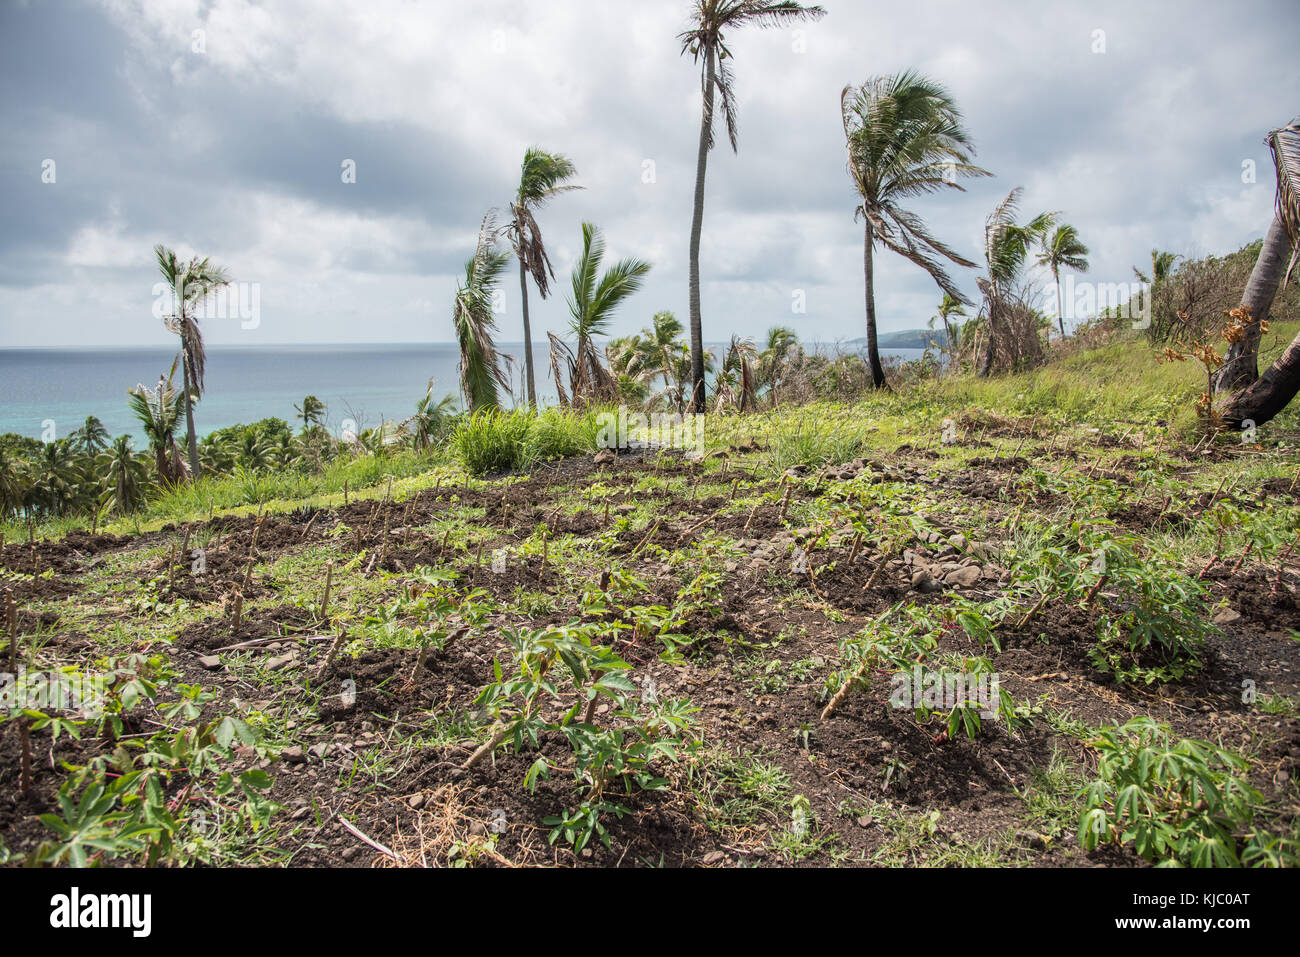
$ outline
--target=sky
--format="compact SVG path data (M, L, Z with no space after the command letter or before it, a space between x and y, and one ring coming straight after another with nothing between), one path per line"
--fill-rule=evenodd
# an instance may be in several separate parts
M612 259L633 255L653 263L645 285L615 316L612 334L633 333L664 309L686 320L689 234L700 111L699 69L678 51L691 6L686 0L493 0L464 4L387 0L27 0L0 0L0 347L167 345L152 247L158 242L227 266L246 309L219 308L202 324L210 345L449 341L452 296L485 212L508 207L528 145L568 155L584 189L557 197L539 216L557 276L550 299L529 298L535 336L566 329L568 279L587 220L603 229ZM1292 119L1300 102L1300 5L1293 0L1086 3L914 0L906 4L829 0L820 23L730 33L739 115L739 153L720 135L709 160L701 258L704 336L710 342L790 324L804 339L831 343L865 335L861 236L839 114L840 89L875 75L915 68L947 86L961 108L988 177L909 205L967 259L980 260L985 216L1012 187L1024 186L1023 211L1060 210L1091 248L1089 282L1128 282L1154 246L1186 256L1229 252L1264 234L1272 214L1274 179L1264 134ZM941 295L920 268L880 250L874 275L881 331L924 327ZM522 338L517 272L509 273L497 321L502 342ZM975 270L955 269L962 288L976 300Z

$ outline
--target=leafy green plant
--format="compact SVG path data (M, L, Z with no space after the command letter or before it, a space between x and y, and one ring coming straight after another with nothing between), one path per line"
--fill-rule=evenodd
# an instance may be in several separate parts
M1121 726L1101 729L1091 743L1099 755L1096 779L1083 790L1086 805L1078 826L1082 848L1090 851L1103 844L1131 845L1142 858L1166 866L1231 867L1243 864L1300 863L1295 840L1265 832L1256 825L1256 809L1262 797L1246 779L1249 763L1241 755L1207 742L1193 739L1174 740L1168 727L1142 715Z

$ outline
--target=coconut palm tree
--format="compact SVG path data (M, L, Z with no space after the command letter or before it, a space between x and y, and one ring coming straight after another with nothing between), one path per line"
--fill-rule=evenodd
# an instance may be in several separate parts
M691 352L692 412L704 411L705 366L700 308L699 251L702 227L707 154L714 144L714 118L715 94L720 100L732 151L737 152L737 131L733 84L734 79L727 61L732 55L725 42L724 31L748 25L766 28L820 19L827 12L820 6L804 6L794 2L766 2L762 0L695 0L688 29L679 35L682 55L689 54L701 67L702 115L698 147L689 259L689 293Z
M303 434L308 433L321 426L327 409L326 404L313 395L306 395L301 404L294 404L294 408L298 414L294 417L303 420Z
M572 274L568 305L571 313L570 330L575 340L575 347L571 350L552 335L552 360L562 401L566 399L576 405L617 397L617 382L602 362L594 344L595 337L606 334L610 319L619 305L639 289L651 266L648 262L633 258L622 258L602 273L601 268L606 250L604 239L595 225L583 222L583 248ZM558 371L558 357L562 357L568 369L569 393L567 398Z
M982 314L986 321L988 340L978 373L982 375L991 374L998 352L1016 348L1015 334L1011 324L1017 313L1013 302L1016 286L1020 281L1032 248L1042 240L1055 223L1057 213L1043 212L1024 223L1016 223L1023 187L1016 187L1003 199L986 220L985 231L985 250L987 275L977 280L984 299Z
M460 386L468 411L500 407L500 389L509 389L508 373L502 366L502 356L497 352L493 336L495 325L492 308L493 294L508 263L509 253L496 249L496 233L490 212L481 224L474 256L465 263L465 279L458 288L454 303L452 319L460 351Z
M953 98L943 86L912 71L872 78L860 87L846 86L841 95L841 113L848 154L848 169L860 201L853 214L863 217L868 359L875 388L887 386L878 351L873 252L877 243L923 268L943 291L962 303L969 303L942 266L945 260L967 267L975 265L932 235L920 217L898 205L904 200L950 188L964 190L957 179L992 175L970 162L974 149Z
M166 485L173 485L183 480L186 474L186 465L175 440L175 432L184 403L181 393L174 388L172 381L177 362L173 362L171 371L166 378L161 376L155 389L151 390L140 384L128 392L128 404L141 425L150 444L160 482Z
M0 520L20 512L30 486L25 460L14 450L0 443Z
M535 214L554 195L583 187L565 183L577 173L572 161L560 154L551 154L530 146L524 157L518 191L511 205L511 221L505 229L519 264L523 326L525 389L529 406L536 408L536 397L528 296L528 276L532 277L543 300L549 295L549 280L555 279Z
M401 425L409 428L412 444L416 449L427 450L442 436L449 430L454 414L454 398L449 395L438 401L434 401L433 396L434 381L430 378L425 396L418 401L415 414Z
M773 326L767 332L766 344L758 358L757 381L759 385L768 385L771 406L776 406L778 386L791 354L799 348L798 334L792 328L781 326Z
M1156 286L1166 281L1172 273L1174 264L1181 257L1169 251L1162 251L1153 248L1150 253L1152 265L1150 274L1145 274L1134 266L1133 271L1136 277L1142 282Z
M759 354L752 341L733 334L715 381L716 408L721 408L730 405L742 413L752 411L757 403L756 393L757 386L754 368Z
M135 456L131 436L123 435L115 438L97 458L97 467L105 485L104 504L120 512L129 513L137 510L144 505L148 480L146 465Z
M1058 310L1058 324L1061 335L1065 336L1059 272L1063 267L1086 273L1089 267L1088 259L1089 249L1080 239L1076 228L1068 224L1061 224L1049 235L1044 235L1041 240L1041 248L1037 258L1038 265L1046 266L1051 272L1056 286Z
M181 348L180 357L183 375L183 390L190 473L195 478L201 472L193 416L193 401L203 394L206 356L203 339L196 317L197 309L211 292L229 283L229 277L225 269L211 263L208 258L194 257L183 263L172 250L160 244L154 247L157 264L171 292L173 310L163 319L167 328L179 336Z
M85 455L93 455L107 448L110 435L107 429L97 417L90 415L83 424L69 436L75 450Z
M1242 305L1253 320L1247 328L1247 338L1232 345L1216 386L1216 392L1240 388L1245 389L1225 399L1218 411L1224 421L1234 427L1248 421L1263 425L1286 407L1300 390L1300 334L1291 342L1280 357L1261 375L1255 378L1261 322L1267 320L1277 290L1289 274L1287 259L1300 244L1300 121L1293 121L1289 126L1271 132L1267 139L1274 160L1277 180L1276 213L1242 296Z
M944 292L937 314L930 319L931 328L936 318L942 322L945 332L945 339L944 352L948 355L950 363L959 346L959 331L952 321L957 317L964 317L968 315L962 303Z

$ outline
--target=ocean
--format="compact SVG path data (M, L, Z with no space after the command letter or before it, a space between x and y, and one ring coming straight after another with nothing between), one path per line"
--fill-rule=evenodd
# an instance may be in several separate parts
M432 377L436 399L449 394L458 397L458 349L451 343L271 346L212 346L207 351L206 393L195 407L196 431L201 435L237 423L249 423L269 416L280 417L294 426L295 404L311 393L327 404L326 425L336 433L344 419L352 419L359 430L411 415ZM176 354L175 348L141 347L0 349L0 433L10 432L38 439L67 436L91 415L99 417L112 435L131 434L141 447L145 436L127 407L126 392L140 382L151 389L169 369ZM556 400L547 347L534 345L539 404L553 404ZM516 363L513 378L515 395L522 396L522 363ZM914 359L920 350L882 350L882 354ZM502 352L522 355L522 343L501 343Z

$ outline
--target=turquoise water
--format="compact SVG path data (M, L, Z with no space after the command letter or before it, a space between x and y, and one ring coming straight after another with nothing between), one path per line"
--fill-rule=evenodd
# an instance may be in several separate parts
M399 420L410 415L433 377L435 396L458 395L458 353L454 344L417 344L209 347L205 396L195 408L196 431L201 435L219 428L272 416L294 423L293 404L312 393L327 404L326 424L336 433L344 419L354 419L359 432L386 419ZM113 435L129 433L140 443L144 438L126 404L126 392L140 382L151 388L168 371L175 356L174 348L120 348L72 349L0 349L0 431L46 440L51 422L55 437L64 437L91 415L98 416ZM555 402L547 348L534 346L539 403ZM501 350L521 356L521 344L504 343ZM520 367L514 370L515 394L522 394ZM911 358L916 349L889 352Z

